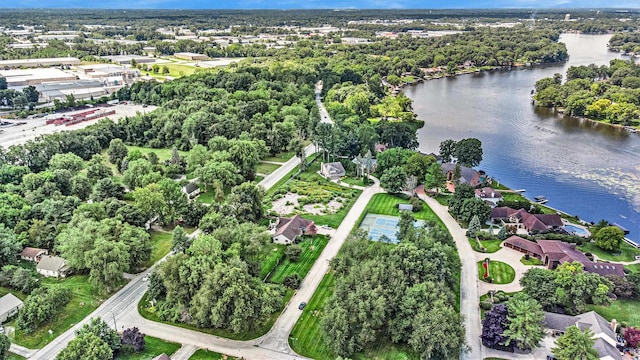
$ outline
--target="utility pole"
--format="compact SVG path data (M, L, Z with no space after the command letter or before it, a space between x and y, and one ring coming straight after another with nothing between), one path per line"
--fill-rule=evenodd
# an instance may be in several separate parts
M117 326L115 316L115 315L112 311L112 315L114 324L114 328L117 332Z

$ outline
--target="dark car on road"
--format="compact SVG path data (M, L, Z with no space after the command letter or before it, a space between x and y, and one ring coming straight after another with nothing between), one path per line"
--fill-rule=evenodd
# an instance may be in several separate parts
M301 302L299 305L299 310L303 310L307 304L306 302Z

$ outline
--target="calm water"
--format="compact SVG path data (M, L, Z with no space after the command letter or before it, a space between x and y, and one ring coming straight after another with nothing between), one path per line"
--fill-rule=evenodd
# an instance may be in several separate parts
M564 74L570 65L606 64L619 54L607 51L606 45L610 36L566 34L560 38L567 46L570 56L569 63L509 71L496 71L431 81L406 89L405 94L414 100L413 106L419 118L425 120L425 126L418 131L419 149L425 152L437 152L441 140L475 137L483 142L484 158L479 168L487 171L494 178L514 189L526 189L525 196L531 199L538 195L545 195L549 200L548 205L576 215L587 221L597 221L603 218L620 224L632 231L628 238L640 243L640 135L628 133L622 129L572 118L557 116L547 109L537 108L530 104L530 93L538 79L560 72Z

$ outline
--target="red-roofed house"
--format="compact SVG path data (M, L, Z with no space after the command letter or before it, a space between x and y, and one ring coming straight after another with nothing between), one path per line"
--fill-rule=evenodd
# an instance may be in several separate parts
M39 262L42 256L42 255L46 255L48 254L48 250L44 249L28 247L25 247L21 253L20 254L20 259L35 262Z
M488 203L492 208L496 206L499 201L503 200L502 194L496 190L490 187L483 187L475 190L475 197L484 201Z
M314 235L317 233L317 229L313 221L304 219L299 215L295 215L294 217L290 218L279 217L276 222L273 235L274 243L285 244L290 244L294 243L298 236L305 234L306 235Z
M530 233L540 233L547 232L551 230L557 230L562 229L564 225L559 214L531 214L522 208L517 210L507 207L498 207L491 209L491 222L501 222L506 224L515 225L519 228L524 228Z

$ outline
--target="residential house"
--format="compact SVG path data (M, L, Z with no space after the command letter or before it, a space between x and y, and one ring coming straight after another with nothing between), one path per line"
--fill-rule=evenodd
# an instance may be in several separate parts
M554 269L558 266L566 262L578 262L584 265L584 271L598 274L602 276L610 275L625 276L623 264L614 263L597 263L592 261L584 255L581 251L577 250L575 244L571 244L557 240L539 240L535 242L524 239L517 236L512 236L503 242L504 247L510 248L541 260L545 266L550 269Z
M25 247L21 253L20 254L20 259L35 262L39 262L41 258L42 255L47 255L49 250L45 249L35 248L29 247Z
M276 221L274 228L272 230L274 243L283 244L294 244L298 236L304 235L314 235L317 233L317 229L313 221L304 219L300 215L296 215L290 218L279 217Z
M551 332L553 336L560 336L565 333L566 329L572 326L576 326L582 331L588 328L593 332L595 341L594 347L598 354L600 360L622 360L622 356L620 352L617 348L616 334L615 330L616 324L615 319L611 322L608 321L594 311L591 311L580 315L572 316L547 312L545 314L545 327Z
M480 185L483 181L482 177L482 173L470 168L464 166L460 166L460 177L457 181L457 183L462 184L468 184L473 187ZM454 193L456 184L456 168L457 164L455 163L448 162L442 164L441 167L443 174L446 176L447 188Z
M368 175L375 171L376 167L377 167L377 163L376 159L372 158L372 154L369 152L363 157L359 155L351 161L356 165L356 170L357 176L361 176Z
M47 255L43 255L40 261L36 266L37 272L46 277L64 277L68 274L69 268L66 264L66 260L60 257L56 256Z
M192 181L182 187L182 192L186 194L190 200L196 197L200 194L200 189L199 185Z
M496 190L490 187L484 187L475 190L475 197L484 201L488 204L493 208L496 207L499 201L503 200L502 194Z
M340 162L334 162L330 163L321 163L320 174L324 177L331 180L336 180L346 175L346 172L343 166Z
M4 323L9 318L16 314L23 306L23 302L13 294L9 293L4 296L0 298L0 324Z
M518 210L507 207L496 207L492 209L490 218L492 222L497 223L501 222L502 224L514 225L518 228L522 228L531 233L542 233L555 230L559 230L565 227L559 214L531 214L523 209L518 209Z

